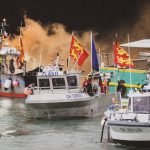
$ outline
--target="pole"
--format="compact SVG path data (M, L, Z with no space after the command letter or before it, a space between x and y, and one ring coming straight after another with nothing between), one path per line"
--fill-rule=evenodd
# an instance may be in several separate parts
M24 75L23 76L27 75L26 74L26 61L24 61Z
M118 43L117 34L116 32L115 43L114 43L113 44L113 51L114 55L113 53L114 58L113 56L114 62L114 78L116 85L114 85L115 87L115 94L117 91L117 74L118 76L117 72L118 74L118 69L116 64L115 63L115 56L116 58L115 53L115 49ZM115 44L115 48L114 49L114 44Z
M100 47L99 50L99 64L101 68L101 58L100 51Z
M77 64L78 61L82 53L81 52L79 56L72 69L73 70Z
M129 54L129 69L130 69L130 85L132 85L132 77L131 77L131 65L130 64L132 64L130 62L131 61L131 57L130 57L130 47L128 46L128 54ZM130 40L129 40L129 34L127 35L127 39L128 39L128 44ZM131 92L133 90L131 86ZM128 45L129 45L129 44Z
M68 68L67 68L67 71L69 71L69 68L70 68L70 54L69 54L69 57L68 57ZM72 34L71 34L71 42L72 42L72 36L73 36L74 32L72 31ZM71 45L70 48L71 48ZM70 53L70 52L69 52Z
M93 69L92 68L92 30L91 33L91 73Z
M40 55L39 68L39 73L40 71L41 61L42 57L41 59L42 51L42 47L40 51Z

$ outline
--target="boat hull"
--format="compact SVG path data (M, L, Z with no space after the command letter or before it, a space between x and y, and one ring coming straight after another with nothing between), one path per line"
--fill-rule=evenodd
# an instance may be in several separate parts
M110 142L124 144L122 145L127 145L136 146L141 145L143 147L150 147L150 124L148 123L143 123L131 121L108 121L108 138Z
M31 116L29 117L36 118L51 118L49 119L60 117L66 117L64 118L71 117L95 117L102 116L104 112L105 109L110 105L112 97L112 93L108 95L95 96L91 97L89 96L84 99L76 100L78 99L66 100L62 101L62 100L54 102L47 102L49 101L42 102L42 100L39 102L35 101L37 102L32 101L32 104L30 101L26 100L26 103L29 108L32 108L30 109L31 113Z

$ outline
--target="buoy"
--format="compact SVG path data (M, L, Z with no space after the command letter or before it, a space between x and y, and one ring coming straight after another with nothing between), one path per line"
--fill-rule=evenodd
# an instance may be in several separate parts
M13 82L13 86L19 86L19 82L16 78Z
M32 90L27 87L24 89L24 94L27 95L31 95L32 94Z
M12 80L11 82L11 79L6 79L4 85L4 89L7 90L10 88Z

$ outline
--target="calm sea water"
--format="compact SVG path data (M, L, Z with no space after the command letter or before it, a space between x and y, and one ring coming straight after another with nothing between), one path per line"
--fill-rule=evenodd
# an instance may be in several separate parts
M103 143L100 143L101 130L100 123L100 118L79 119L61 120L40 120L28 119L28 111L24 104L24 101L12 99L0 98L0 150L57 150L133 150L137 150L137 148L128 147L120 145L112 144L108 144L106 138L107 133L106 132L106 128L104 132Z

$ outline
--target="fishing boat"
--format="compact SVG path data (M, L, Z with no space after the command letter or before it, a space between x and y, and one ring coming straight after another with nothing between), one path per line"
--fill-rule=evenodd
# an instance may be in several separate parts
M64 71L62 70L62 66L60 66L58 62L59 58L59 56L57 56L57 60L55 64L51 66L46 66L41 68L41 71L37 73L37 84L35 85L30 85L30 87L26 87L26 92L27 96L25 100L25 104L30 108L31 108L31 117L36 118L47 118L51 119L59 117L92 117L101 116L103 113L106 107L110 104L112 96L112 94L110 94L106 96L105 94L101 95L100 92L98 85L96 88L96 91L90 91L86 92L86 91L81 85L82 72L73 70L69 71ZM99 74L93 74L92 79L93 81L98 83L99 81Z
M148 145L150 148L150 104L149 106L150 100L150 93L141 91L142 92L137 91L129 94L129 99L128 108L125 110L124 111L120 110L111 113L107 121L108 129L108 141L111 142L116 143L120 143L126 145L147 147Z
M101 94L100 85L100 73L95 69L89 74L88 79L84 81L83 87L81 82L82 76L82 71L78 71L74 69L74 67L70 70L63 71L63 67L59 61L59 55L58 53L53 65L49 66L45 66L41 68L37 73L36 78L37 76L37 81L36 85L31 85L25 88L25 92L27 96L25 100L25 104L31 109L31 117L38 118L49 118L51 119L59 117L97 117L102 115L105 109L111 102L112 97L115 96L118 98L118 95L113 93L105 94ZM77 42L73 36L71 43L73 47L70 52L73 56L74 59L77 58L76 60L78 63L82 63L81 57L84 58L87 54L78 42ZM82 53L81 53L75 53L82 49ZM94 62L93 64L92 62L93 68L96 67ZM74 57L78 54L80 57ZM92 56L95 58L96 55Z
M26 67L25 69L24 54L22 48L22 44L21 42L23 41L20 41L20 46L21 48L19 49L10 46L9 43L11 36L8 34L6 29L7 27L6 19L3 19L1 26L0 43L0 96L4 97L21 98L25 98L24 89L25 85L23 76L25 73ZM20 72L23 75L19 75Z
M113 103L104 114L106 115L103 117L101 122L102 126L102 132L101 141L102 143L103 131L105 127L107 127L108 137L108 142L118 143L130 146L150 147L150 104L150 84L149 80L147 80L143 81L148 83L143 84L140 89L132 89L128 94L126 98L121 98L119 108L116 108L117 104ZM142 43L142 47L150 47L150 45L145 44L145 41L143 45ZM135 47L139 47L140 45L135 42L133 46ZM126 99L127 105L126 105L122 102ZM131 46L132 43L128 43L123 46L127 45Z

